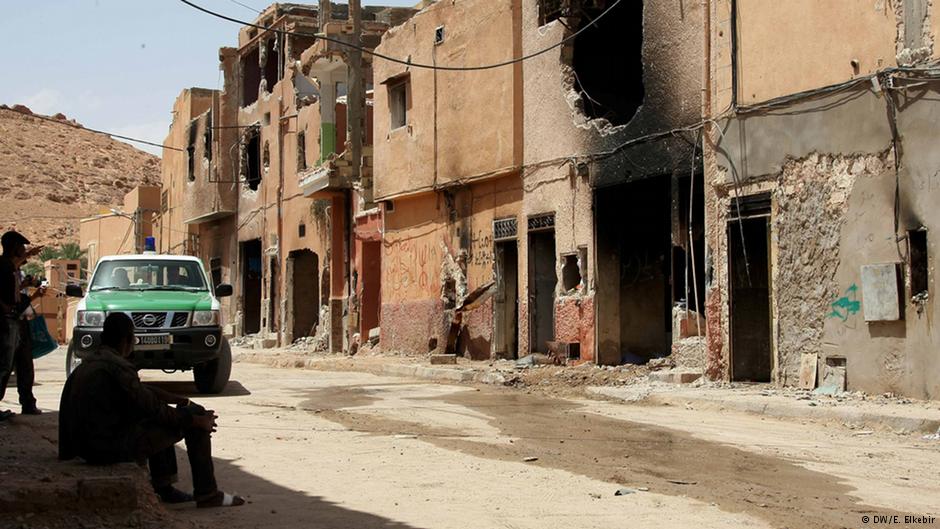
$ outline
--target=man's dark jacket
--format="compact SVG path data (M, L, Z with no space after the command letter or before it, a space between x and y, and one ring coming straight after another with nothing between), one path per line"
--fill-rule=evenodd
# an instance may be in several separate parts
M66 460L80 457L91 463L110 463L122 461L133 461L148 455L139 453L137 441L147 428L160 427L179 431L192 425L192 415L184 408L172 408L161 400L146 386L142 384L134 366L111 349L103 346L95 353L84 359L68 379L63 390L60 406L59 429L59 459Z

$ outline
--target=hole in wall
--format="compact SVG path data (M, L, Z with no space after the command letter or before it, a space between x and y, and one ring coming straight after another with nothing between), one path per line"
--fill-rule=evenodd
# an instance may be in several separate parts
M563 287L565 291L571 291L576 289L581 284L582 278L577 254L571 254L563 256L564 262L562 270Z
M581 94L583 114L590 119L604 118L613 125L623 125L629 122L642 104L645 93L643 78L643 2L639 0L623 1L615 6L599 21L594 21L611 6L614 0L572 0L571 15L567 18L574 32L593 24L594 27L575 38L569 55L574 72L574 88Z
M929 272L928 260L927 229L908 230L909 260L910 286L911 297L915 298L928 292Z
M246 184L250 190L257 190L261 181L261 167L260 136L257 130L248 134L243 147L244 151L242 158L242 174Z

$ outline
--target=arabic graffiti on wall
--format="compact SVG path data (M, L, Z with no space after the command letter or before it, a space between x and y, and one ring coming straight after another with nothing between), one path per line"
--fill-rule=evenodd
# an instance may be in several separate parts
M857 298L858 287L854 283L845 291L844 295L840 297L830 304L832 311L826 316L832 318L838 318L844 322L848 321L849 317L856 315L860 310L860 303Z

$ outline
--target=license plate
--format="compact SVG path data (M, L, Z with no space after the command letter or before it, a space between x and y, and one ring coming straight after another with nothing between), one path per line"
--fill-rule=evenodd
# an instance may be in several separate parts
M160 335L136 335L136 345L166 345L170 344L170 336L165 334Z

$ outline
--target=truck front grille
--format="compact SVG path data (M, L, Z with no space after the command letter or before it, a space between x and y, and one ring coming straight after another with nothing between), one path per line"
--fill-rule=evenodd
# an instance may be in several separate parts
M162 328L166 322L167 314L164 312L133 312L131 316L136 328L147 329Z

